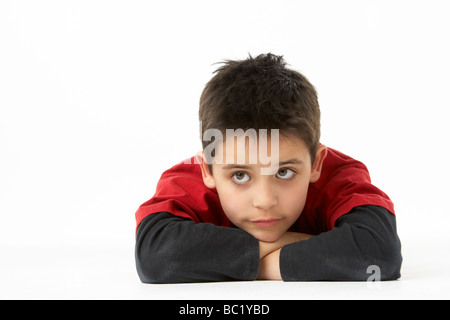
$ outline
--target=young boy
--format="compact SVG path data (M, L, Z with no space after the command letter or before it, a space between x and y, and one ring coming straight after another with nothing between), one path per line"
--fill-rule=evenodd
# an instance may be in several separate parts
M397 235L393 204L386 194L371 184L367 168L361 163L337 151L320 144L320 112L315 89L303 75L286 67L283 57L268 54L240 61L226 61L206 86L201 96L199 113L202 129L203 153L173 167L162 174L155 195L137 209L136 254L137 270L142 283L165 283L267 279L291 281L338 280L357 280L364 281L369 279L392 280L399 278L402 259L399 239Z

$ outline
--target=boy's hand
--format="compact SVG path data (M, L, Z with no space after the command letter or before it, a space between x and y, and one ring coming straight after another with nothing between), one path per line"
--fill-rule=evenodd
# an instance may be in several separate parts
M280 258L281 248L286 245L293 243L306 240L312 237L312 235L302 233L292 232L286 232L281 238L274 242L267 242L259 241L260 247L260 266L257 279L262 280L282 280L280 270L279 260Z
M281 249L278 249L271 253L270 253L260 260L260 264L257 279L260 280L282 280L279 263Z
M305 234L303 233L291 232L287 232L283 234L283 236L276 241L274 242L267 242L259 241L260 249L260 260L267 256L269 254L281 248L286 245L297 242L306 240L312 237L312 235Z

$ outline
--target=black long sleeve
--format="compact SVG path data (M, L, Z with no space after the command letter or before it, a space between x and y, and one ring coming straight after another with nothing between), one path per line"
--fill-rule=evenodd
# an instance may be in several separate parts
M259 268L259 241L241 229L219 227L211 224L203 223L197 224L190 220L183 219L167 213L157 213L149 216L142 221L137 229L136 248L136 258L137 270L142 282L149 283L164 283L242 280L256 280ZM280 268L283 281L337 280L365 280L369 279L368 267L374 265L379 267L381 272L381 280L391 280L399 278L402 259L400 251L400 242L397 235L395 217L383 208L375 206L360 206L338 219L333 230L323 233L308 240L288 245L282 248L280 258Z
M241 229L221 227L206 223L197 224L190 220L180 218L168 213L163 212L147 216L138 227L136 237L136 262L138 274L142 282L147 283L213 282L220 281L231 281L256 280L259 268L259 243L257 239Z
M401 244L396 231L396 218L384 208L376 206L361 206L355 208L349 213L338 219L334 228L330 231L319 235L308 240L288 245L282 248L280 256L280 262L281 274L284 281L309 281L322 280L361 281L367 280L377 268L380 272L380 280L394 280L399 278L402 260L401 251Z

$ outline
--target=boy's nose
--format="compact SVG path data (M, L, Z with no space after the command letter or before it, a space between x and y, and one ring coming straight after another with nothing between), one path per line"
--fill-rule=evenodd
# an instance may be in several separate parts
M255 191L253 198L253 206L260 209L267 210L277 205L278 203L278 199L273 189L269 184L261 184Z

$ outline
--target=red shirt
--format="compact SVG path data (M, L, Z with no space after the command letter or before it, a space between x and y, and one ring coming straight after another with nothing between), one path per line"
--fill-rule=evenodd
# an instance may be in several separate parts
M374 205L383 207L394 214L394 205L387 195L371 183L369 172L364 164L328 147L328 154L324 161L320 178L316 183L310 184L304 209L296 223L289 230L315 235L332 229L337 219L343 215L350 212L354 207L365 205ZM177 216L191 219L196 222L211 223L219 226L232 227L232 224L223 212L217 192L206 187L203 182L200 164L194 164L194 156L191 159L176 165L163 173L158 183L155 195L149 200L141 205L136 213L137 226L149 214L161 212L168 212Z

